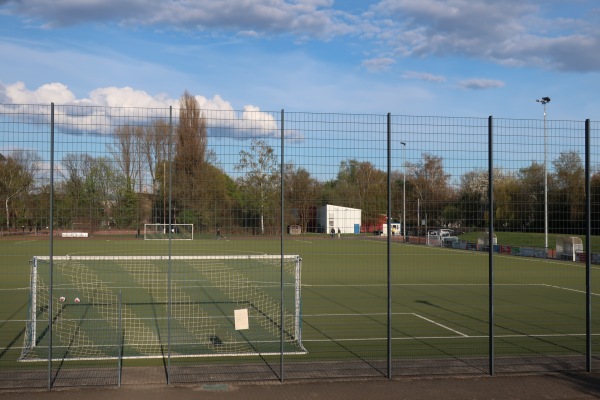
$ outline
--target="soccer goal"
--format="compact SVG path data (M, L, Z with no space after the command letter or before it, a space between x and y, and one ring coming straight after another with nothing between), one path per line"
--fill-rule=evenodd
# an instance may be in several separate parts
M29 307L21 361L38 361L52 359L162 358L168 354L172 357L197 357L269 355L306 353L302 344L301 317L301 258L296 255L237 255L233 256L84 256L34 257L31 262Z
M193 224L144 224L144 240L166 240L170 239L177 240L193 240L194 228Z

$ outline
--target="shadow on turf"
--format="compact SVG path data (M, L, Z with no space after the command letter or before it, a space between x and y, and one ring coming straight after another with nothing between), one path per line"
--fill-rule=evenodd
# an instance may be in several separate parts
M0 353L0 361L15 344L20 339L21 339L26 331L26 327L24 327L9 343ZM6 319L4 323L0 324L0 330L10 321L12 321L15 316L19 314L24 308L28 307L29 302L25 302L22 306L17 309L13 314Z

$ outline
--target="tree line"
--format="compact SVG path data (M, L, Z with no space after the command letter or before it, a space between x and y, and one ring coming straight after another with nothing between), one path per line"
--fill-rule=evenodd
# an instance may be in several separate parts
M234 232L277 233L283 217L286 225L300 225L303 232L319 231L315 221L317 207L329 204L361 209L364 230L376 229L387 209L387 173L375 167L371 162L349 159L341 162L336 177L325 181L318 180L303 166L286 164L281 168L278 157L266 140L254 139L248 148L241 151L234 167L236 177L231 176L218 166L217 155L208 146L207 122L195 98L186 91L180 99L180 112L177 125L172 127L167 121L159 119L147 126L121 125L116 128L108 151L97 157L86 153L65 153L60 160L54 192L54 227L68 229L79 226L83 229L141 229L144 223L193 223L196 230L213 231L219 228ZM392 218L399 221L406 219L408 230L416 234L424 222L431 227L452 227L458 229L486 229L488 218L488 170L472 170L454 179L445 171L442 158L425 152L417 162L405 162L402 170L390 173ZM5 230L18 231L42 230L49 225L50 187L41 158L36 152L20 150L0 156L0 198L4 209L0 221ZM500 230L542 232L544 228L544 164L533 163L516 171L494 170L494 205L495 229ZM565 151L552 161L553 169L548 174L548 217L550 232L581 235L585 227L584 165L577 151ZM592 219L597 220L600 213L600 173L591 176ZM285 211L281 216L280 197L281 170L283 172ZM595 223L595 234L600 233L600 224Z

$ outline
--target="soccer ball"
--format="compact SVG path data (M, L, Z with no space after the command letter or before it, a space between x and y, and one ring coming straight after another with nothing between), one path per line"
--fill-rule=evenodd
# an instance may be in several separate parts
M75 303L80 303L80 299L78 298L76 298L74 299Z
M63 302L67 299L63 296L61 296L59 299L60 302Z

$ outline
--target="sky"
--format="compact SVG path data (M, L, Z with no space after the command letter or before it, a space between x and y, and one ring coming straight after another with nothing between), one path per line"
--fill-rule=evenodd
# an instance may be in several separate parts
M543 118L543 108L535 100L548 95L552 100L547 106L549 120L600 120L600 3L596 0L159 0L0 0L0 104L89 104L105 106L163 107L176 106L184 90L197 97L203 109L382 114L517 118Z

